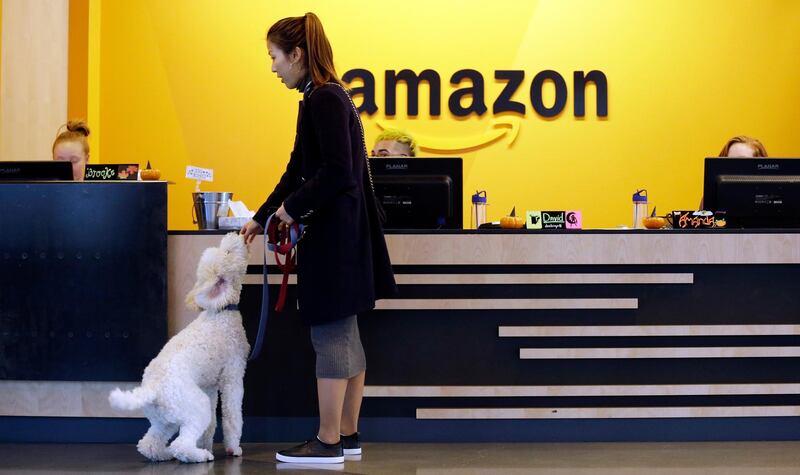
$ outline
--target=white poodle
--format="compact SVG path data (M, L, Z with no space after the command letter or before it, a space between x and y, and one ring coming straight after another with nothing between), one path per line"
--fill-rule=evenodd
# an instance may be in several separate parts
M197 282L186 298L186 305L195 310L203 310L195 320L171 339L145 369L141 386L129 391L113 390L109 396L110 405L119 409L133 410L141 408L152 425L137 445L138 452L153 461L163 461L175 458L183 462L206 462L214 459L211 451L216 424L217 394L221 391L224 440L227 455L241 456L242 450L239 445L242 427L243 380L249 348L240 313L236 305L239 301L243 277L246 272L248 251L242 236L230 232L222 240L220 247L206 249L201 257L197 271ZM179 436L168 446L169 439L179 430Z

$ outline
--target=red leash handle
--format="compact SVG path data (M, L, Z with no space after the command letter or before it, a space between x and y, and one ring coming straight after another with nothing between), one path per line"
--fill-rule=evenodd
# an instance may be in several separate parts
M296 251L295 247L303 232L303 227L296 222L290 225L285 226L281 229L279 220L272 220L272 215L267 223L268 247L273 251L278 268L282 271L283 277L278 299L275 306L275 311L281 312L284 307L287 293L289 274L296 269ZM280 255L286 256L284 262L281 262ZM267 281L263 285L268 285Z
M293 247L289 248L288 252L284 253L285 257L285 261L281 264L279 247L283 246L276 246L274 250L274 255L278 268L282 271L283 275L281 286L278 299L276 303L275 310L279 312L283 310L285 303L288 286L288 281L290 273L296 269L296 251ZM286 238L288 233L284 234L285 239Z

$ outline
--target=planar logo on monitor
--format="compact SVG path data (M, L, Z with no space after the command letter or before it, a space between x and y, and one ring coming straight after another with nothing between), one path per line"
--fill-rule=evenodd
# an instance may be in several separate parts
M757 169L760 170L777 170L780 168L779 164L773 163L775 164L757 164Z
M408 164L386 164L385 169L388 170L407 170L408 168Z

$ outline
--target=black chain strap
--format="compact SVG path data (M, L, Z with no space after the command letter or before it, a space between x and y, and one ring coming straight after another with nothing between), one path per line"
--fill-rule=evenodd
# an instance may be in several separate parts
M357 108L352 100L352 98L345 88L340 84L336 83L332 83L339 87L344 92L350 103L358 123L361 136L362 148L369 179L370 187L374 195L375 191L371 169L368 158L368 154L366 145L364 128Z

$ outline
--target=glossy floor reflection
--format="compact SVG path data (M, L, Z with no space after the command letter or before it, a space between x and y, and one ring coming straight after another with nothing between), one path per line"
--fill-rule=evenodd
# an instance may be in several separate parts
M216 461L204 464L150 463L141 458L133 445L99 444L0 444L0 473L34 475L38 474L101 473L107 474L190 475L222 474L232 475L284 473L327 474L333 472L356 474L424 474L428 475L507 474L585 474L662 475L685 474L735 475L767 474L776 475L800 473L800 442L731 442L727 443L622 443L498 444L365 444L362 461L348 460L344 464L329 466L310 466L275 463L273 454L277 448L285 448L286 444L245 444L243 458L226 458L221 447L215 449Z

